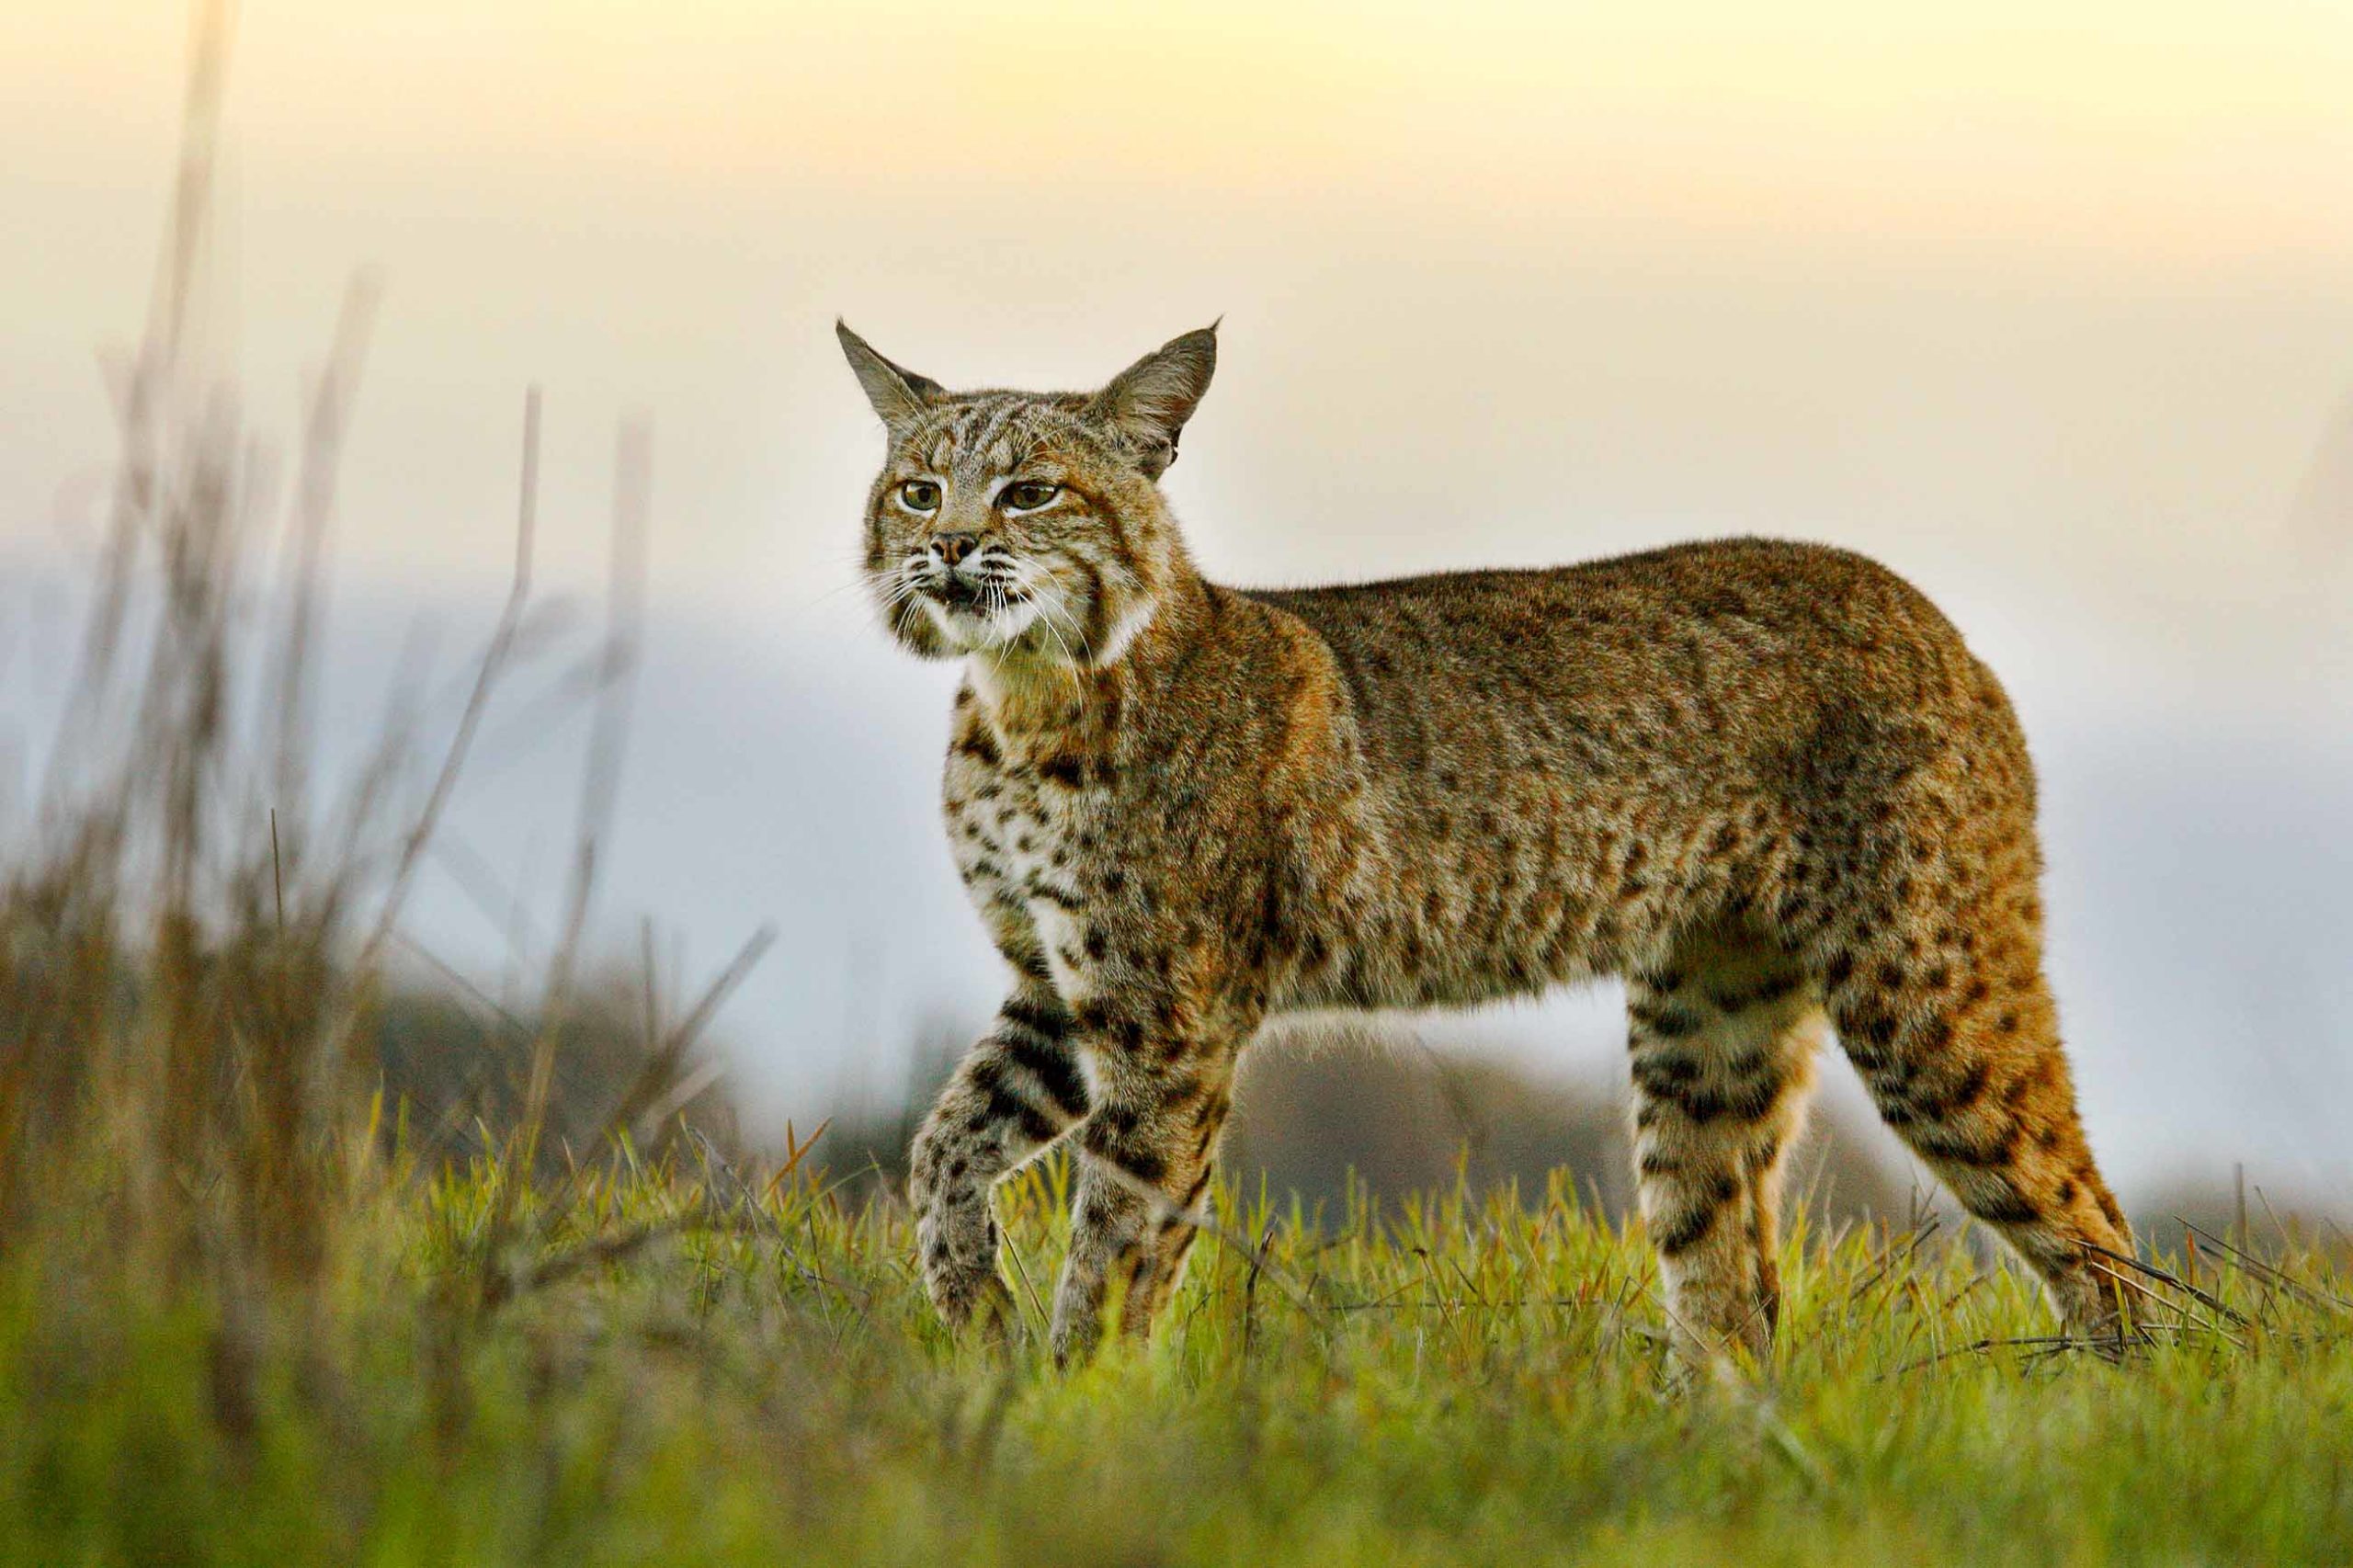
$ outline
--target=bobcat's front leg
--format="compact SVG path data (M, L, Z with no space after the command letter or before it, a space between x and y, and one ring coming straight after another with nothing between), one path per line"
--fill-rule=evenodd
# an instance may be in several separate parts
M989 1197L996 1182L1075 1125L1089 1108L1088 1091L1071 1037L1072 1017L1051 994L1027 988L1004 1004L993 1026L958 1067L915 1139L911 1156L910 1198L916 1216L920 1259L929 1297L946 1323L961 1327L984 1302L994 1313L1010 1309L1010 1295L996 1272L997 1233Z
M1175 1289L1197 1228L1193 1219L1209 1186L1215 1145L1230 1108L1234 1051L1223 1042L1195 1042L1157 1041L1158 1049L1107 1051L1100 1059L1097 1101L1076 1140L1081 1154L1070 1249L1057 1289L1051 1345L1060 1362L1086 1357L1099 1338L1105 1300L1115 1279L1125 1287L1121 1328L1141 1337Z

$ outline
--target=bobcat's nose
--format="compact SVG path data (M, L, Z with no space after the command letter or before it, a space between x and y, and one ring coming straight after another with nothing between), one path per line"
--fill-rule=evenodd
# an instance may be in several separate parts
M933 535L929 542L930 551L945 565L952 569L977 547L977 535L968 532L951 532Z

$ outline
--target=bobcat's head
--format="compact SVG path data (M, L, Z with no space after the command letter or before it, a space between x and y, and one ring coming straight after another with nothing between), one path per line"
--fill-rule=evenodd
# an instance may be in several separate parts
M1155 481L1176 458L1179 434L1209 385L1215 363L1215 326L1178 336L1093 393L953 392L882 358L845 324L836 324L845 353L888 433L890 451L869 496L864 571L891 632L926 658L972 653L1097 668L1118 661L1153 615L1159 594L1189 563Z

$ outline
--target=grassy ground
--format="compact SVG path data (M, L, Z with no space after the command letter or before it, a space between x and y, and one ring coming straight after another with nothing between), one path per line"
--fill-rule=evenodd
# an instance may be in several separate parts
M2268 1562L2353 1561L2353 1276L2309 1253L2279 1259L2301 1287L2207 1256L2199 1279L2215 1303L2150 1315L2183 1324L2120 1366L2044 1343L2052 1324L2022 1279L1940 1234L1791 1238L1789 1303L1776 1364L1758 1378L1679 1388L1670 1380L1646 1245L1580 1211L1566 1192L1304 1219L1225 1195L1231 1232L1206 1239L1162 1333L1066 1374L1042 1362L1035 1318L1008 1347L949 1341L922 1304L904 1215L892 1205L847 1205L796 1174L761 1193L705 1159L686 1169L590 1174L553 1195L502 1194L497 1175L369 1176L312 1288L238 1301L210 1290L173 1290L59 1236L9 1265L0 1302L0 1557L23 1562L589 1563L753 1562L1024 1563L1854 1561ZM1058 1261L1057 1168L1046 1167L1006 1195L1017 1293L1032 1314Z

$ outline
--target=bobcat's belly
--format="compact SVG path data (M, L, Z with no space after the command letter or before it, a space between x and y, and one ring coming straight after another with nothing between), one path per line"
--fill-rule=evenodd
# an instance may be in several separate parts
M1475 1005L1628 972L1654 959L1678 923L1723 885L1707 853L1722 825L1712 812L1634 821L1555 791L1502 788L1483 795L1466 791L1441 801L1417 800L1392 810L1391 820L1410 824L1370 841L1338 884L1324 886L1305 914L1331 945L1328 960L1303 969L1276 993L1282 1008L1409 1008Z
M1541 897L1435 909L1395 900L1387 910L1343 923L1326 963L1303 969L1275 994L1280 1011L1411 1009L1468 1006L1537 995L1554 986L1588 981L1619 971L1627 948L1619 930L1567 901Z

